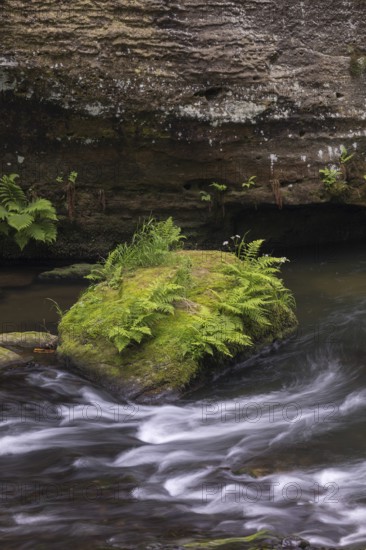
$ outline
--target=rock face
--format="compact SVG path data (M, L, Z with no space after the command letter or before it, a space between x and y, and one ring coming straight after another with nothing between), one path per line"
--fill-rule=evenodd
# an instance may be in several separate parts
M286 244L364 237L366 192L362 177L365 172L366 114L364 90L366 78L366 24L364 0L277 0L237 0L202 2L195 0L104 0L76 0L69 2L2 0L0 19L2 31L0 62L2 172L20 172L23 182L53 199L65 216L53 255L93 257L105 252L115 242L132 233L138 217L153 213L158 216L172 215L195 239L198 234L209 242L252 228L251 238L262 236ZM341 144L356 153L348 167L347 179L352 188L341 204L333 204L319 178L319 169L338 160ZM78 171L76 220L67 221L62 188L54 182L57 174ZM228 185L224 219L216 212L209 214L206 203L201 201L199 191L209 191L213 180ZM252 175L258 176L256 188L243 191L241 183Z

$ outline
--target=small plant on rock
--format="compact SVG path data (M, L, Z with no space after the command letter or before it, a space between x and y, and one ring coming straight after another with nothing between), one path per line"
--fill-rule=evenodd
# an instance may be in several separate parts
M201 199L201 201L209 203L208 204L208 208L209 212L211 212L212 204L212 198L210 194L204 191L200 191Z
M211 188L212 186L215 191L217 206L221 208L222 212L222 216L224 219L225 215L225 194L228 190L228 189L227 185L218 183L217 182L213 182L210 186Z
M354 157L354 153L349 154L346 148L345 148L342 144L340 148L341 152L339 159L340 169L342 173L344 180L347 181L349 176L348 173L348 164L350 160Z
M341 153L339 158L339 162L342 164L346 164L348 162L354 157L354 153L349 154L346 148L342 145L340 147Z
M332 166L332 167L319 170L319 173L323 175L321 177L323 183L327 190L328 190L337 183L342 175L342 174L341 170L334 166Z
M323 184L328 194L332 197L340 199L345 197L349 190L349 187L343 178L343 174L342 170L335 166L330 167L319 170Z
M251 176L248 180L242 183L242 188L245 189L250 189L255 186L256 182L255 183L256 176Z

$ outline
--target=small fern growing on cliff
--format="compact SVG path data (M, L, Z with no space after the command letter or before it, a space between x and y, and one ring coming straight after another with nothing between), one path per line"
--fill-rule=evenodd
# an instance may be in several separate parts
M22 251L30 240L40 241L46 243L51 243L55 241L57 236L56 223L58 219L54 208L49 200L42 198L36 198L29 202L20 186L15 181L19 176L16 174L10 174L9 176L5 175L0 179L0 232L5 235L11 236Z
M255 178L256 180L256 176L251 176L251 177L246 180L246 181L242 183L242 188L245 189L250 189L256 185Z

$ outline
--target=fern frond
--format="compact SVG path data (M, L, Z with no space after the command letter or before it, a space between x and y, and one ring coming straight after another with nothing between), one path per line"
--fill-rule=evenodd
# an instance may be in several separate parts
M24 208L27 202L25 194L18 184L15 183L15 179L19 177L17 174L11 174L8 176L4 175L0 180L0 204L8 210L11 211L17 212Z
M9 211L4 207L0 205L0 220L5 220L7 219L9 215Z
M241 258L244 262L248 261L249 262L256 260L259 254L260 249L264 241L263 239L258 239L245 244L242 257Z
M10 213L7 219L9 226L17 230L18 231L23 230L29 227L33 222L33 218L34 217L29 214L23 212L21 213Z
M45 242L46 236L44 229L37 224L36 223L32 223L28 228L26 228L25 234L29 235L29 239L39 240L37 241Z
M125 243L119 245L109 254L102 267L98 269L98 276L100 281L102 277L108 282L115 281L114 274L114 270L119 269L121 273L141 267L147 267L161 265L164 261L169 251L173 248L177 248L181 242L185 237L181 235L181 229L174 225L172 218L168 218L165 222L158 222L150 217L135 233L130 244Z
M36 199L29 203L23 210L25 213L37 215L37 214L43 218L55 221L58 219L56 213L55 209L50 201L46 199L40 198L41 199Z
M204 311L195 317L192 325L183 333L181 344L184 358L188 356L198 360L202 359L207 354L212 355L216 354L229 357L233 357L233 351L230 346L240 349L253 345L251 338L247 335L243 333L243 326L241 320L224 315L220 315L208 311Z
M37 234L41 234L42 231L44 235L43 242L48 243L52 243L56 240L57 236L57 229L54 222L51 220L45 219L37 220L38 221L33 222L29 227L25 229L30 238L37 239Z

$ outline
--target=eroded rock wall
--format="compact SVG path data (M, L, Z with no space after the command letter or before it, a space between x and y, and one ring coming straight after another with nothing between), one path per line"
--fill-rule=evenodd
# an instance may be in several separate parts
M201 2L194 0L114 0L34 1L1 0L1 28L0 75L1 153L2 173L12 171L22 174L22 181L54 199L64 217L54 255L92 256L104 252L115 242L131 233L138 218L152 213L159 216L172 215L195 239L216 240L245 229L280 241L313 242L319 233L325 241L364 236L364 184L366 140L366 21L364 0L280 0L276 1L240 0ZM334 205L319 178L319 169L338 160L341 144L355 154L347 169L351 192L342 204ZM68 222L62 187L54 182L57 174L78 171L76 221ZM214 181L227 184L224 219L221 206L209 213L207 204L200 200L200 191L213 192L209 186ZM328 210L332 219L336 210L344 223L355 214L359 222L337 233L337 226L327 227ZM251 175L257 175L257 186L244 191L240 184Z

